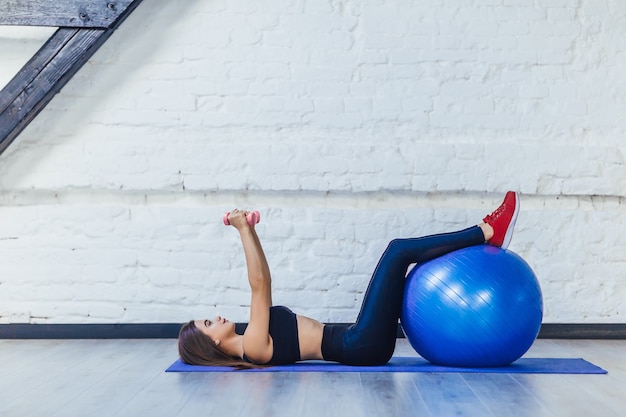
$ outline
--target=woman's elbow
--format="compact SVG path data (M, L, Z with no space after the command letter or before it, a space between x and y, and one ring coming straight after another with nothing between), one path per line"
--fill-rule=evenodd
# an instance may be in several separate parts
M249 275L249 278L250 284L253 289L257 288L261 289L266 288L271 288L271 276L268 274L255 274L253 275Z

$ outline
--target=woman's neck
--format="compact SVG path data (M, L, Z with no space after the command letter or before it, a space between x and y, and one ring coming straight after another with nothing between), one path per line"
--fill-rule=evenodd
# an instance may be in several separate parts
M227 354L231 356L236 357L243 359L244 354L243 347L243 336L236 334L229 339L221 342L221 349Z

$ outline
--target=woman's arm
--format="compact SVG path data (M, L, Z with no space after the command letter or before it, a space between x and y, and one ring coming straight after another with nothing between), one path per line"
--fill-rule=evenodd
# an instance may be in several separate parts
M251 307L249 323L243 337L243 346L246 356L254 362L265 363L271 359L273 352L272 340L269 334L269 310L272 305L271 284L270 270L262 246L254 228L247 223L245 211L234 210L228 217L229 222L237 229L240 235L246 261L249 282L251 290Z

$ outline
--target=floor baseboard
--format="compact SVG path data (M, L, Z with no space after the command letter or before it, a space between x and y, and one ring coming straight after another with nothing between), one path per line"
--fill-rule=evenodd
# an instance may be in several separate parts
M0 339L133 339L156 338L177 338L181 323L120 323L118 324L0 324ZM548 323L542 325L538 338L551 339L626 339L626 323L606 324L570 324ZM246 323L237 323L236 331L241 334L245 329ZM404 337L400 326L398 326L398 337Z
M538 337L545 339L626 339L626 324L622 323L618 324L568 324L548 323L542 325Z

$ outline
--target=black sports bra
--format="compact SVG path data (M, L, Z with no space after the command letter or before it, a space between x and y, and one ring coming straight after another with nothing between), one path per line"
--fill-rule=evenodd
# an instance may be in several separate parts
M270 308L269 333L273 340L273 357L265 364L270 365L282 365L294 363L301 359L299 345L297 318L295 313L285 306L274 306ZM244 360L250 361L244 354Z

